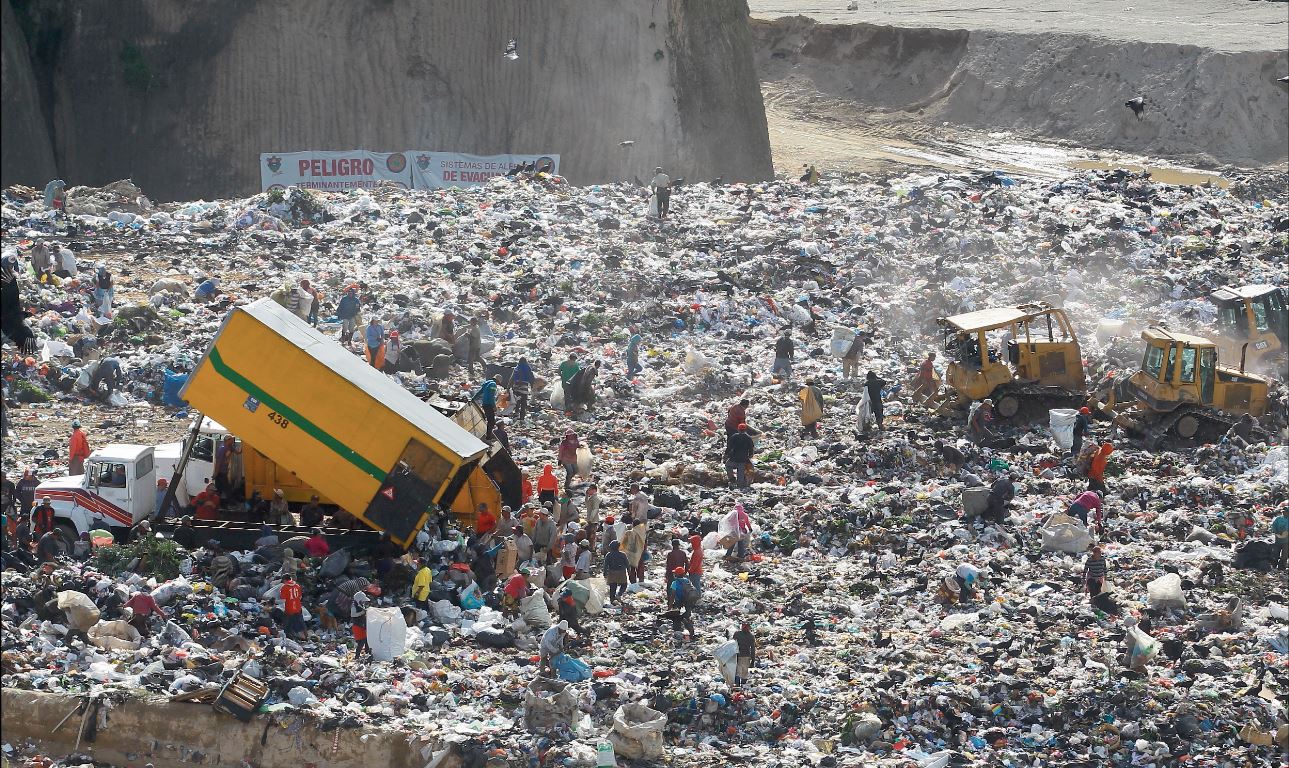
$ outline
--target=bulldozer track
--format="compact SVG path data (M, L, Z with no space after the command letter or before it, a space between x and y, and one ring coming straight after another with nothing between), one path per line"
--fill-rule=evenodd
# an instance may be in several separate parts
M1148 446L1157 447L1166 441L1174 441L1187 445L1194 445L1217 442L1235 421L1224 418L1217 410L1195 406L1183 406L1167 414L1151 425L1146 438ZM1176 431L1178 423L1187 416L1194 418L1198 423L1196 432L1189 438L1183 436Z
M1018 422L1022 423L1045 417L1049 410L1059 408L1077 408L1085 403L1088 397L1087 392L1076 392L1057 387L1044 386L1033 384L1003 384L992 393L996 412L999 418L1014 423ZM1009 397L1017 398L1018 411L1011 417L1001 415L1003 400Z

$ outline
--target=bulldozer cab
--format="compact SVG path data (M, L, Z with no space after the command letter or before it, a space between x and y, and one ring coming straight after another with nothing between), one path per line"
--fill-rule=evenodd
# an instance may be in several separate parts
M1248 343L1248 363L1256 366L1289 346L1289 314L1284 289L1269 285L1249 285L1235 287L1224 287L1212 293L1208 299L1217 307L1217 325L1221 335L1221 346L1224 356L1232 360L1239 356L1243 343Z
M1237 369L1225 368L1219 365L1219 350L1214 342L1206 338L1171 332L1161 328L1149 328L1141 334L1146 344L1141 368L1131 379L1139 401L1151 410L1169 412L1184 404L1209 406L1231 413L1251 413L1256 416L1266 413L1268 385L1266 379Z
M990 308L937 320L944 335L944 349L951 361L947 373L947 384L962 395L974 400L986 398L999 386L1018 381L1079 391L1084 389L1085 381L1080 348L1070 323L1063 310L1041 302L1010 307Z

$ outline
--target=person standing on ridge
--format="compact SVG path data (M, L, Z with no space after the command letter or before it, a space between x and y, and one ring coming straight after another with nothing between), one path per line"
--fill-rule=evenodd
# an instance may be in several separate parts
M666 220L669 214L672 181L660 165L655 170L655 175L650 184L657 201L657 212L660 220Z

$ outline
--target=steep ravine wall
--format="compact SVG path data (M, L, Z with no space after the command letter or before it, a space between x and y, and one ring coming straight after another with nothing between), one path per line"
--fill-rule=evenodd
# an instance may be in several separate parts
M1282 165L1289 156L1289 87L1277 80L1289 73L1289 57L1284 50L1225 53L1194 45L1125 42L1072 34L1032 34L975 30L894 27L868 24L823 24L804 17L786 17L775 20L753 19L759 77L764 81L789 81L796 90L851 101L880 121L914 120L934 125L944 122L985 130L1008 130L1024 136L1071 141L1085 147L1113 149L1207 164L1251 166ZM1147 98L1145 118L1139 121L1123 103L1140 94Z
M657 164L690 179L760 179L772 175L766 124L754 67L745 0L191 0L28 0L61 5L63 29L53 79L53 151L59 173L71 184L94 184L129 176L157 200L249 194L259 189L258 153L312 149L437 150L481 153L548 152L562 155L562 170L575 184L647 177ZM46 180L7 160L3 182L42 183ZM518 39L520 59L508 62L501 54L510 38ZM5 77L6 122L12 100Z

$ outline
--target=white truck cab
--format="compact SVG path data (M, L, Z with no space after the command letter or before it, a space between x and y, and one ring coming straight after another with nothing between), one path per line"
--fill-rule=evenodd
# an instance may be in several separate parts
M85 474L47 480L38 486L35 493L37 502L49 497L55 511L56 525L72 529L66 532L78 534L101 528L128 528L151 515L156 505L156 472L153 447L128 444L110 444L91 453L85 464Z
M181 506L186 506L192 498L201 493L214 475L214 466L218 444L230 433L224 427L210 418L204 417L184 471L183 481L176 490L176 501ZM184 441L156 445L155 458L157 477L168 482L173 478L174 470L182 455L187 436Z

